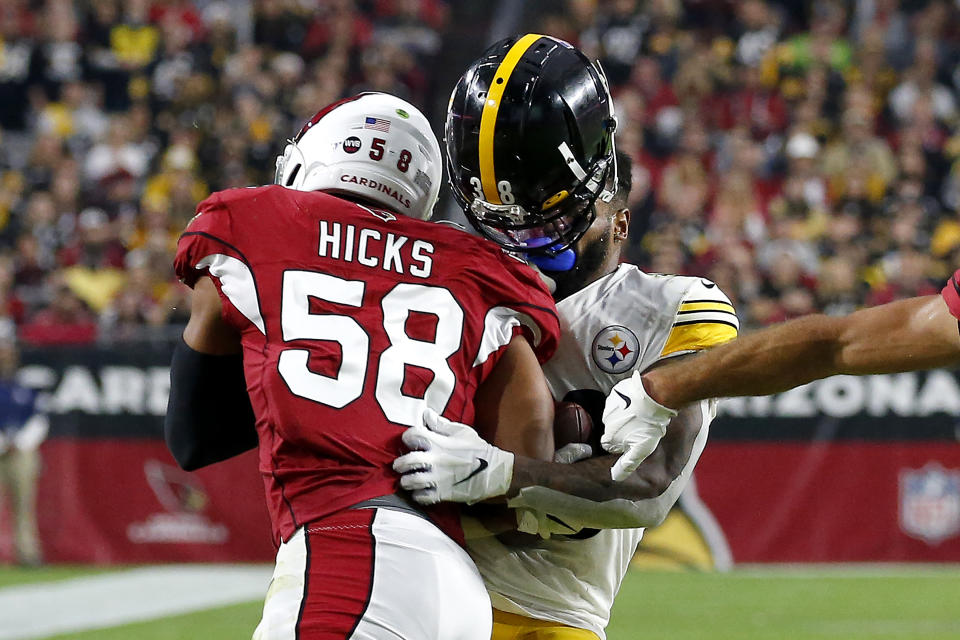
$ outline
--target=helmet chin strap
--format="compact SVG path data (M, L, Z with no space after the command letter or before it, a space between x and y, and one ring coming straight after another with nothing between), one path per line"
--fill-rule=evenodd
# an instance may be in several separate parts
M283 154L277 157L276 163L277 169L275 177L275 183L281 186L295 188L294 184L302 184L305 173L305 160L302 152L295 141L288 141ZM291 167L300 166L295 175L291 173ZM295 180L289 180L292 176Z

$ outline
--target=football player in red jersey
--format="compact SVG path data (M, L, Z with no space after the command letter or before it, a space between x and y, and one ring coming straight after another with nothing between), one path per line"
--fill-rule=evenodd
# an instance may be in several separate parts
M808 315L763 329L692 358L674 363L622 381L615 388L637 401L631 409L635 416L622 431L605 435L605 445L622 451L631 430L661 429L675 409L704 398L764 395L781 392L815 380L839 374L860 375L892 373L960 364L960 334L957 329L960 316L960 274L958 270L938 296L915 297L857 311L847 316Z
M391 468L406 428L420 423L425 407L459 422L474 422L498 447L543 459L552 456L552 400L539 367L555 350L559 328L553 301L534 271L493 244L450 226L427 222L437 197L441 177L439 145L423 115L408 103L386 94L362 94L319 111L278 158L276 186L220 191L203 202L178 243L175 271L193 290L191 317L171 366L172 387L164 433L180 465L191 469L224 459L259 443L259 462L278 551L276 569L254 639L311 638L486 640L490 634L490 604L476 568L457 541L463 537L456 505L422 509L398 495L399 478ZM457 482L465 491L498 480L514 457L490 446L490 455Z

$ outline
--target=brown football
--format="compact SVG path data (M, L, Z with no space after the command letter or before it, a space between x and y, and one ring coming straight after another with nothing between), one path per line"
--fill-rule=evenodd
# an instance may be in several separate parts
M567 401L557 403L555 410L554 429L555 448L558 449L570 443L589 443L593 424L589 413L579 404Z

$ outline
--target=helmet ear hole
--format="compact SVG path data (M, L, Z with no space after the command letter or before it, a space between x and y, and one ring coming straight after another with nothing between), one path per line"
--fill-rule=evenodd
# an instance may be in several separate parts
M283 186L290 187L293 185L296 178L303 164L297 164L291 172L289 177L286 182L287 183Z

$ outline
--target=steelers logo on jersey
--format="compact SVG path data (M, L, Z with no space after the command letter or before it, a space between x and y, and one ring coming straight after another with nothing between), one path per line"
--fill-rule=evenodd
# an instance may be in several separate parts
M601 370L610 374L620 374L630 371L637 361L639 356L639 341L635 334L629 329L621 325L612 325L601 330L594 338L591 349L594 360Z

